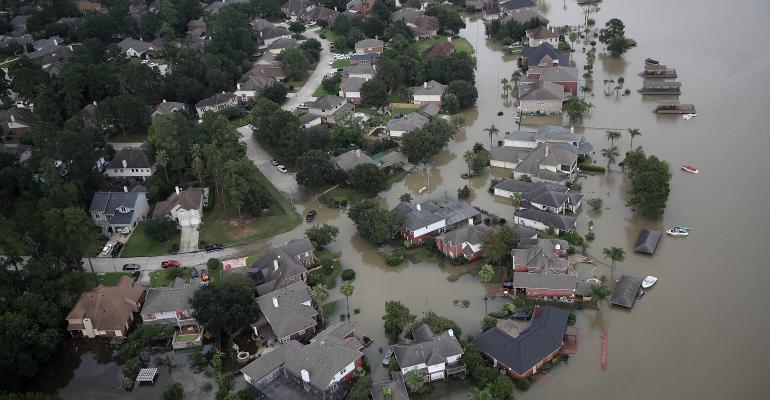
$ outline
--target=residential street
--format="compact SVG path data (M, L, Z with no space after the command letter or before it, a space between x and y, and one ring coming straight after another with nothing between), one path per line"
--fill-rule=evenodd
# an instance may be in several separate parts
M329 64L333 57L333 53L329 50L329 41L325 39L321 39L317 34L318 29L303 32L303 36L307 37L308 39L312 38L318 40L322 45L320 60L316 68L303 86L297 93L295 97L288 99L286 103L281 107L285 110L290 111L296 110L297 106L308 101L315 90L321 83L325 74L331 71L332 67Z
M270 163L272 156L255 141L252 136L252 128L250 124L236 129L242 135L242 141L246 144L247 148L246 152L247 158L251 160L275 187L288 198L293 201L304 196L304 195L296 181L294 173L283 173Z

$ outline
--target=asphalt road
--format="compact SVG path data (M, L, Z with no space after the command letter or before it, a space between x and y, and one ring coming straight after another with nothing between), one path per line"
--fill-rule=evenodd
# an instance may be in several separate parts
M299 89L294 97L288 99L286 103L281 107L285 110L290 111L296 110L297 106L310 100L314 91L321 83L325 74L329 73L333 68L328 64L333 58L333 54L329 49L329 41L325 39L321 39L318 35L318 29L304 31L302 35L308 38L312 38L318 40L322 45L320 60L316 68L303 86Z

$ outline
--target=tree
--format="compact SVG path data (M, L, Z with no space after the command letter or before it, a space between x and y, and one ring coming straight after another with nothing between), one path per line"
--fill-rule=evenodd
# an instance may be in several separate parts
M413 370L405 374L404 380L407 387L411 393L416 393L422 390L424 383L424 379L421 370Z
M305 31L306 29L305 25L302 22L298 21L292 21L289 25L288 29L292 32L296 34L299 34Z
M155 158L156 164L160 166L164 170L164 174L167 184L169 181L167 169L167 168L169 160L167 152L163 149L157 151Z
M307 237L314 245L316 249L320 249L335 240L340 230L335 226L324 223L321 225L314 225L306 230L305 233Z
M612 56L617 57L625 53L631 47L627 39L623 36L616 36L612 38L607 46L607 48Z
M443 97L443 107L446 112L452 114L457 114L460 110L460 105L459 98L453 93L446 93Z
M489 283L494 277L495 273L491 265L489 264L483 264L478 274L480 279L483 283Z
M492 264L503 265L505 260L509 259L511 250L519 243L515 232L509 225L502 225L497 232L493 232L486 237L483 242L484 255Z
M327 287L323 284L318 284L313 286L311 290L311 296L318 306L322 325L324 320L323 303L329 298L329 291Z
M164 391L162 396L163 400L182 400L184 397L184 391L181 383L177 382L170 385L166 387Z
M122 96L109 97L98 103L94 112L94 122L101 128L114 133L121 133L125 135L145 132L151 123L149 106L145 100L138 96L128 95L120 95Z
M223 164L221 182L224 201L231 207L237 210L240 219L244 208L254 216L258 216L262 215L263 210L267 209L271 200L265 189L261 185L258 169L251 161L244 157L238 159L228 160Z
M175 221L167 217L163 217L159 218L154 218L144 221L144 233L149 237L157 242L165 242L169 237L177 232L177 225Z
M44 256L58 260L64 265L72 269L78 269L82 262L82 258L86 255L94 233L91 219L80 207L69 207L65 208L53 208L43 211L42 226L47 227L41 231L41 251Z
M670 190L670 184L671 174L667 162L654 156L649 156L638 161L636 165L625 166L631 179L631 198L628 202L629 205L635 205L642 214L646 216L655 218L660 216L664 213Z
M519 82L521 81L522 75L521 71L517 70L515 70L512 74L511 79L512 84L513 82L514 87L518 89Z
M613 146L609 148L605 148L601 150L601 155L607 159L607 168L609 169L610 165L614 163L615 163L617 157L620 155L616 146Z
M588 199L587 203L591 208L592 211L596 213L600 213L602 209L603 205L603 199L599 198L590 198L592 199Z
M384 172L379 168L373 164L362 164L353 168L349 173L349 178L353 187L360 192L373 196L386 188L386 177Z
M290 81L298 81L302 80L307 76L308 72L312 65L310 58L306 52L299 48L294 47L282 50L280 54L275 58L280 61L285 72L286 79Z
M575 96L572 96L565 101L564 106L564 111L568 114L570 123L575 123L583 120L585 115L594 105L586 101Z
M596 300L597 306L601 310L601 303L605 301L609 296L611 292L607 285L602 283L603 284L592 286L591 288L590 295L592 299Z
M406 217L402 214L386 210L380 208L373 202L366 200L353 204L349 209L348 214L349 218L354 222L359 233L366 239L375 244L380 245L395 239L401 235L403 222Z
M288 93L288 90L284 84L280 82L275 82L261 90L261 95L270 100L279 104L284 102Z
M457 194L457 198L461 200L470 198L471 193L471 189L466 185L462 186L464 187L458 188Z
M370 400L370 396L372 385L372 378L370 374L363 375L358 375L355 380L352 386L348 392L345 400Z
M383 316L385 333L392 341L396 341L401 334L405 329L416 321L416 315L411 314L410 310L399 301L393 300L385 301L385 315Z
M234 330L247 325L257 319L259 311L255 299L255 287L252 281L246 276L226 276L219 281L215 281L198 289L194 294L191 300L194 318L220 339L225 335L229 335Z
M630 128L627 130L630 136L630 140L629 153L633 148L633 141L636 136L641 136L642 134L639 128Z
M454 80L448 84L445 94L453 94L458 97L460 109L462 109L473 106L475 104L478 97L478 90L472 83L466 80Z
M611 146L614 146L614 142L621 137L621 132L617 131L610 130L606 131L606 138L611 142Z
M492 400L494 399L491 393L489 388L484 388L486 389L481 390L477 388L472 388L468 395L468 400Z
M458 324L454 321L448 318L438 315L432 311L426 311L424 315L420 320L419 324L427 324L430 328L432 332L437 333L442 333L447 331L451 329L455 337L461 337L461 329Z
M606 45L610 43L613 38L618 37L623 37L625 33L624 30L625 27L623 22L617 18L612 18L606 23L604 28L600 29L598 33L598 38L600 42Z
M511 196L514 206L515 210L519 211L518 210L522 200L522 197L521 192L513 192L515 193Z
M611 281L614 282L614 277L615 263L624 261L625 255L625 251L621 248L612 246L612 247L603 249L602 253L604 257L611 260Z
M402 139L402 151L412 162L416 163L429 160L433 156L439 153L454 135L455 131L444 119L434 117L423 128L412 131L405 134Z
M499 129L493 124L489 128L485 128L484 131L488 133L490 140L490 152L491 150L493 145L492 143L492 139L493 135L496 136L500 133Z
M463 157L468 167L468 177L470 180L471 174L471 168L473 161L476 156L476 153L472 150L468 150L464 153Z
M411 202L413 199L410 193L404 193L399 197L399 201L402 202Z
M504 375L499 375L492 383L487 386L492 395L494 399L505 400L513 400L513 391L514 387L512 381L508 376Z
M360 90L363 104L375 107L382 107L388 104L388 88L381 78L375 77L375 79L371 79L363 83Z
M350 319L349 302L349 297L353 295L354 290L354 286L353 286L351 281L344 281L340 286L340 293L344 295L346 298L347 316L348 320Z
M297 161L298 169L296 176L297 182L304 186L315 187L319 187L336 181L337 172L331 163L328 156L322 150L310 150L299 157Z
M389 387L384 387L382 393L382 400L394 400L394 394L393 390Z

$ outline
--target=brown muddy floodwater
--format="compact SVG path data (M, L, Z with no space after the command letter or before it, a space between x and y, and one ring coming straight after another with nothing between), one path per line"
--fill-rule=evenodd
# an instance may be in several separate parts
M604 198L605 210L598 216L581 209L578 226L582 234L593 219L597 240L589 248L589 254L600 254L603 247L622 246L628 255L617 267L616 275L657 276L660 280L630 312L603 306L601 311L578 311L579 342L578 353L525 393L516 393L518 399L683 399L768 398L770 382L767 378L770 330L770 311L768 238L770 183L767 155L770 151L769 114L770 92L765 78L770 72L770 56L767 50L770 3L764 0L740 0L736 2L647 0L642 2L608 1L600 4L601 10L592 16L600 27L613 16L625 21L627 35L640 43L620 59L597 56L591 100L595 107L576 132L586 134L597 152L608 144L603 136L607 128L625 131L617 147L624 151L630 147L625 128L640 128L643 134L633 142L670 163L672 171L671 194L664 217L658 221L639 218L626 207L628 184L619 172L582 179L584 195ZM382 323L385 300L399 299L418 315L429 309L456 321L465 335L478 333L483 315L485 289L473 275L465 274L456 282L447 281L448 274L478 269L478 263L460 267L408 261L398 268L387 267L374 247L360 237L344 212L328 209L313 200L299 206L320 211L316 222L334 224L341 230L333 249L341 254L343 266L357 271L350 307L361 311L351 318L359 335L371 336L376 342L366 352L377 379L385 377L378 348L386 345ZM431 164L430 196L455 195L466 167L461 155L476 142L490 144L484 129L494 123L503 132L516 129L511 113L515 102L501 98L500 78L509 78L516 67L516 60L485 39L483 23L474 16L461 33L476 49L478 64L476 83L480 94L477 108L466 113L468 125ZM680 101L695 104L700 116L685 122L678 116L657 116L651 112L660 98L644 98L636 92L642 81L637 75L648 56L677 69L683 86ZM678 223L692 227L691 236L681 239L663 238L654 257L636 255L631 250L640 228L665 229ZM472 204L510 220L514 211L509 201L493 198L487 191L489 174L472 179ZM416 171L377 198L384 207L395 207L401 194L409 192L418 201L427 200L428 194L416 194L429 180L424 170ZM579 25L584 19L582 8L570 0L537 3L553 25ZM438 383L428 398L439 399L466 399L467 384L463 382ZM603 80L623 76L631 95L605 97L602 92ZM608 369L600 370L601 330L608 330ZM303 224L291 232L275 237L274 244L302 235L308 224ZM687 175L678 170L681 163L690 163L701 169L700 175ZM344 309L344 299L335 288L330 299L337 303L335 319ZM580 71L586 59L579 44L573 56ZM606 269L580 269L584 276L609 273ZM456 307L453 300L470 300L469 308ZM77 374L72 382L83 384L91 378ZM503 300L489 301L489 310L495 309ZM537 123L560 123L559 119L548 118ZM495 169L492 174L504 177L508 171ZM65 388L64 398L79 398Z

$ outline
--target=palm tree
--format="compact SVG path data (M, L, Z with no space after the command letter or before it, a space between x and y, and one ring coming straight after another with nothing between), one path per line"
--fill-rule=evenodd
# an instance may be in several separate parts
M634 137L639 136L642 134L640 130L637 128L631 128L627 130L631 138L630 143L629 151L632 151L633 147L633 143Z
M167 182L169 181L166 168L169 160L168 155L165 150L162 149L157 151L156 156L156 164L157 164L163 168L165 177Z
M327 300L329 296L329 292L327 287L323 284L318 284L312 288L311 292L311 296L316 303L318 304L319 308L319 313L321 317L321 323L323 326L324 318L323 307L323 303Z
M624 81L624 77L619 77L617 81L618 85L622 88L624 84L625 80Z
M600 310L600 304L604 301L609 297L610 291L606 284L599 284L601 285L592 286L590 293L592 299L595 299L597 303L597 306Z
M520 192L514 192L514 193L511 197L512 200L514 205L516 211L517 210L518 211L522 198L522 196Z
M502 80L501 78L501 82L503 90L503 94L507 97L508 93L508 90L510 87L508 83L508 79L507 78L503 78Z
M492 127L486 128L483 130L486 132L488 132L490 139L490 150L491 152L492 144L492 137L493 135L497 136L500 131L494 124L490 126Z
M472 150L467 150L464 154L464 159L468 167L468 179L470 179L471 175L471 166L473 162L476 157L476 153Z
M518 90L518 86L520 81L522 77L522 73L518 70L517 70L512 73L511 80L509 80L513 83L514 87ZM518 92L517 91L517 94L518 96Z
M355 288L354 287L350 281L344 281L340 286L340 292L346 297L347 315L348 320L350 320L349 303L349 298L353 293Z
M453 121L456 127L462 127L466 122L466 120L464 114L460 113L457 114L453 116Z
M612 146L611 148L606 148L601 150L601 153L603 157L607 158L608 162L607 167L609 170L610 165L614 164L616 160L616 158L620 155L616 146Z
M621 248L612 246L612 247L603 249L602 253L604 257L611 260L611 281L614 282L614 271L616 262L622 262L625 257L625 251Z
M610 141L612 146L614 146L614 142L621 137L621 132L617 131L608 130L607 132L606 130L606 138Z

